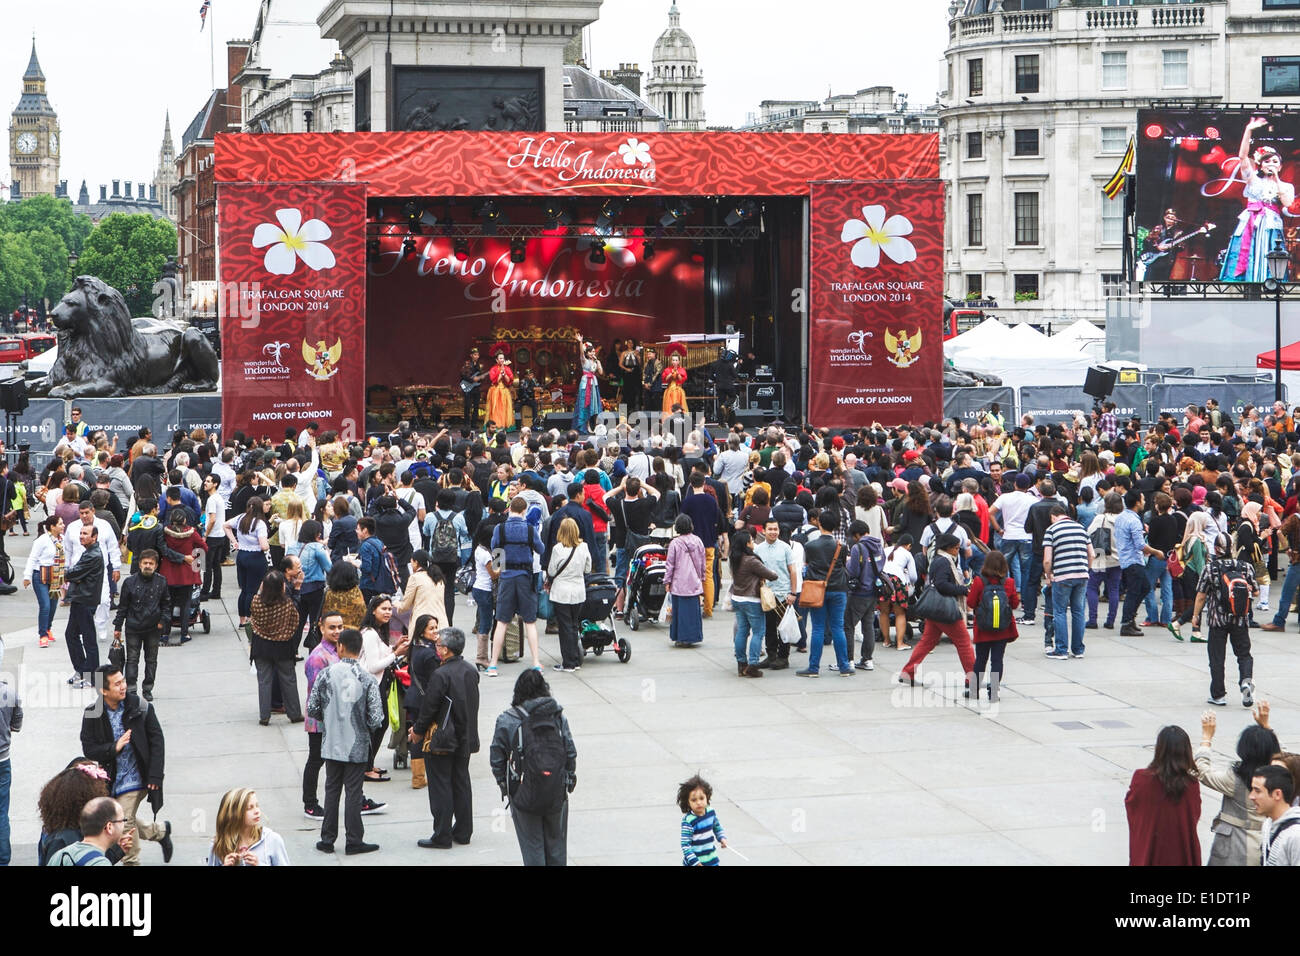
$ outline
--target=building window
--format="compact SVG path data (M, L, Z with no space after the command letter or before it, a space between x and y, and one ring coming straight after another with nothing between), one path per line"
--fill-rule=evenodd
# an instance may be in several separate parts
M1300 95L1300 56L1275 56L1262 58L1262 94L1266 96L1293 96Z
M1189 84L1188 61L1188 52L1185 48L1180 50L1162 50L1162 88L1186 88Z
M1039 193L1022 193L1018 192L1014 194L1015 244L1020 245L1034 246L1039 244Z
M1035 274L1013 274L1015 296L1018 301L1037 300L1039 292L1039 276Z
M1015 59L1015 91L1020 94L1033 93L1039 92L1039 55L1017 55Z
M982 132L975 131L966 133L966 155L968 159L979 159L983 158L983 143Z
M983 295L982 274L967 274L965 278L966 280L966 296L969 300L970 298L981 299Z
M983 229L984 207L982 194L967 194L967 245L975 247L984 246Z
M1103 245L1119 245L1123 238L1124 216L1124 200L1122 196L1111 200L1102 193L1101 198L1102 207L1101 216L1101 241Z
M981 57L968 60L968 95L972 96L981 95L984 91L984 82L983 61Z
M1102 90L1123 90L1127 88L1127 53L1123 51L1108 51L1102 53Z
M1035 129L1015 129L1014 134L1014 156L1039 156L1039 131Z
M1102 294L1103 298L1118 298L1124 296L1124 290L1123 275L1120 273L1101 273L1100 277Z
M1127 149L1128 137L1128 130L1123 126L1115 127L1101 126L1100 149L1101 153L1122 153Z
M1263 0L1262 5L1262 9L1266 10L1277 9L1300 9L1300 0Z

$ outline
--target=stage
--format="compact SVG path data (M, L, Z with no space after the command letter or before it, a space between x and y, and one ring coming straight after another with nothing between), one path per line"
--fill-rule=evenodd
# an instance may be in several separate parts
M736 333L752 367L767 367L754 413L840 425L935 417L941 412L942 185L939 181L936 135L819 136L796 134L580 134L468 132L217 136L216 161L220 215L222 337L226 421L230 427L273 432L311 416L346 433L400 419L461 418L458 379L471 347L479 347L485 369L497 342L509 345L513 372L536 379L541 415L571 406L579 375L576 332L595 343L608 375L615 340L661 349L672 335ZM692 353L687 396L712 396L711 359ZM884 340L901 336L913 351L890 354ZM621 411L607 381L600 397Z

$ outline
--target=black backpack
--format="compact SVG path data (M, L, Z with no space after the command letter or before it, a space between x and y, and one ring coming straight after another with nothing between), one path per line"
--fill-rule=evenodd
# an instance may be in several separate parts
M531 708L515 708L522 718L508 757L511 805L526 813L548 815L559 811L566 800L568 779L567 764L568 760L560 707L552 698L536 702Z
M1212 572L1216 593L1226 615L1236 624L1243 624L1249 619L1251 595L1251 588L1245 576L1242 561L1216 561Z
M994 581L984 578L982 594L975 610L975 621L977 628L981 631L993 633L1008 629L1011 625L1013 618L1008 596L1004 584L1000 581Z
M435 513L435 524L430 541L432 562L436 564L459 563L459 535L454 525L455 515L445 519Z

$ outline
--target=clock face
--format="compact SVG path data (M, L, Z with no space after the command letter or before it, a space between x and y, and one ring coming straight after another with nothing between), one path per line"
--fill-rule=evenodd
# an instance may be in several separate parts
M51 133L49 141L51 154L57 154L59 145L58 135L55 133Z
M18 138L16 144L19 152L25 154L30 154L36 151L37 145L37 141L35 135L31 133L23 133Z

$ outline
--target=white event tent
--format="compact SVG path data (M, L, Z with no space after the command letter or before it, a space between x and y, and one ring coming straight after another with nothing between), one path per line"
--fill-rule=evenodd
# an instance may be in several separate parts
M961 369L993 374L1001 378L1004 385L1012 387L1047 385L1082 385L1088 368L1094 363L1091 355L1081 350L1078 343L1058 342L1023 324L1010 329L995 319L988 319L973 329L945 343L945 356Z

